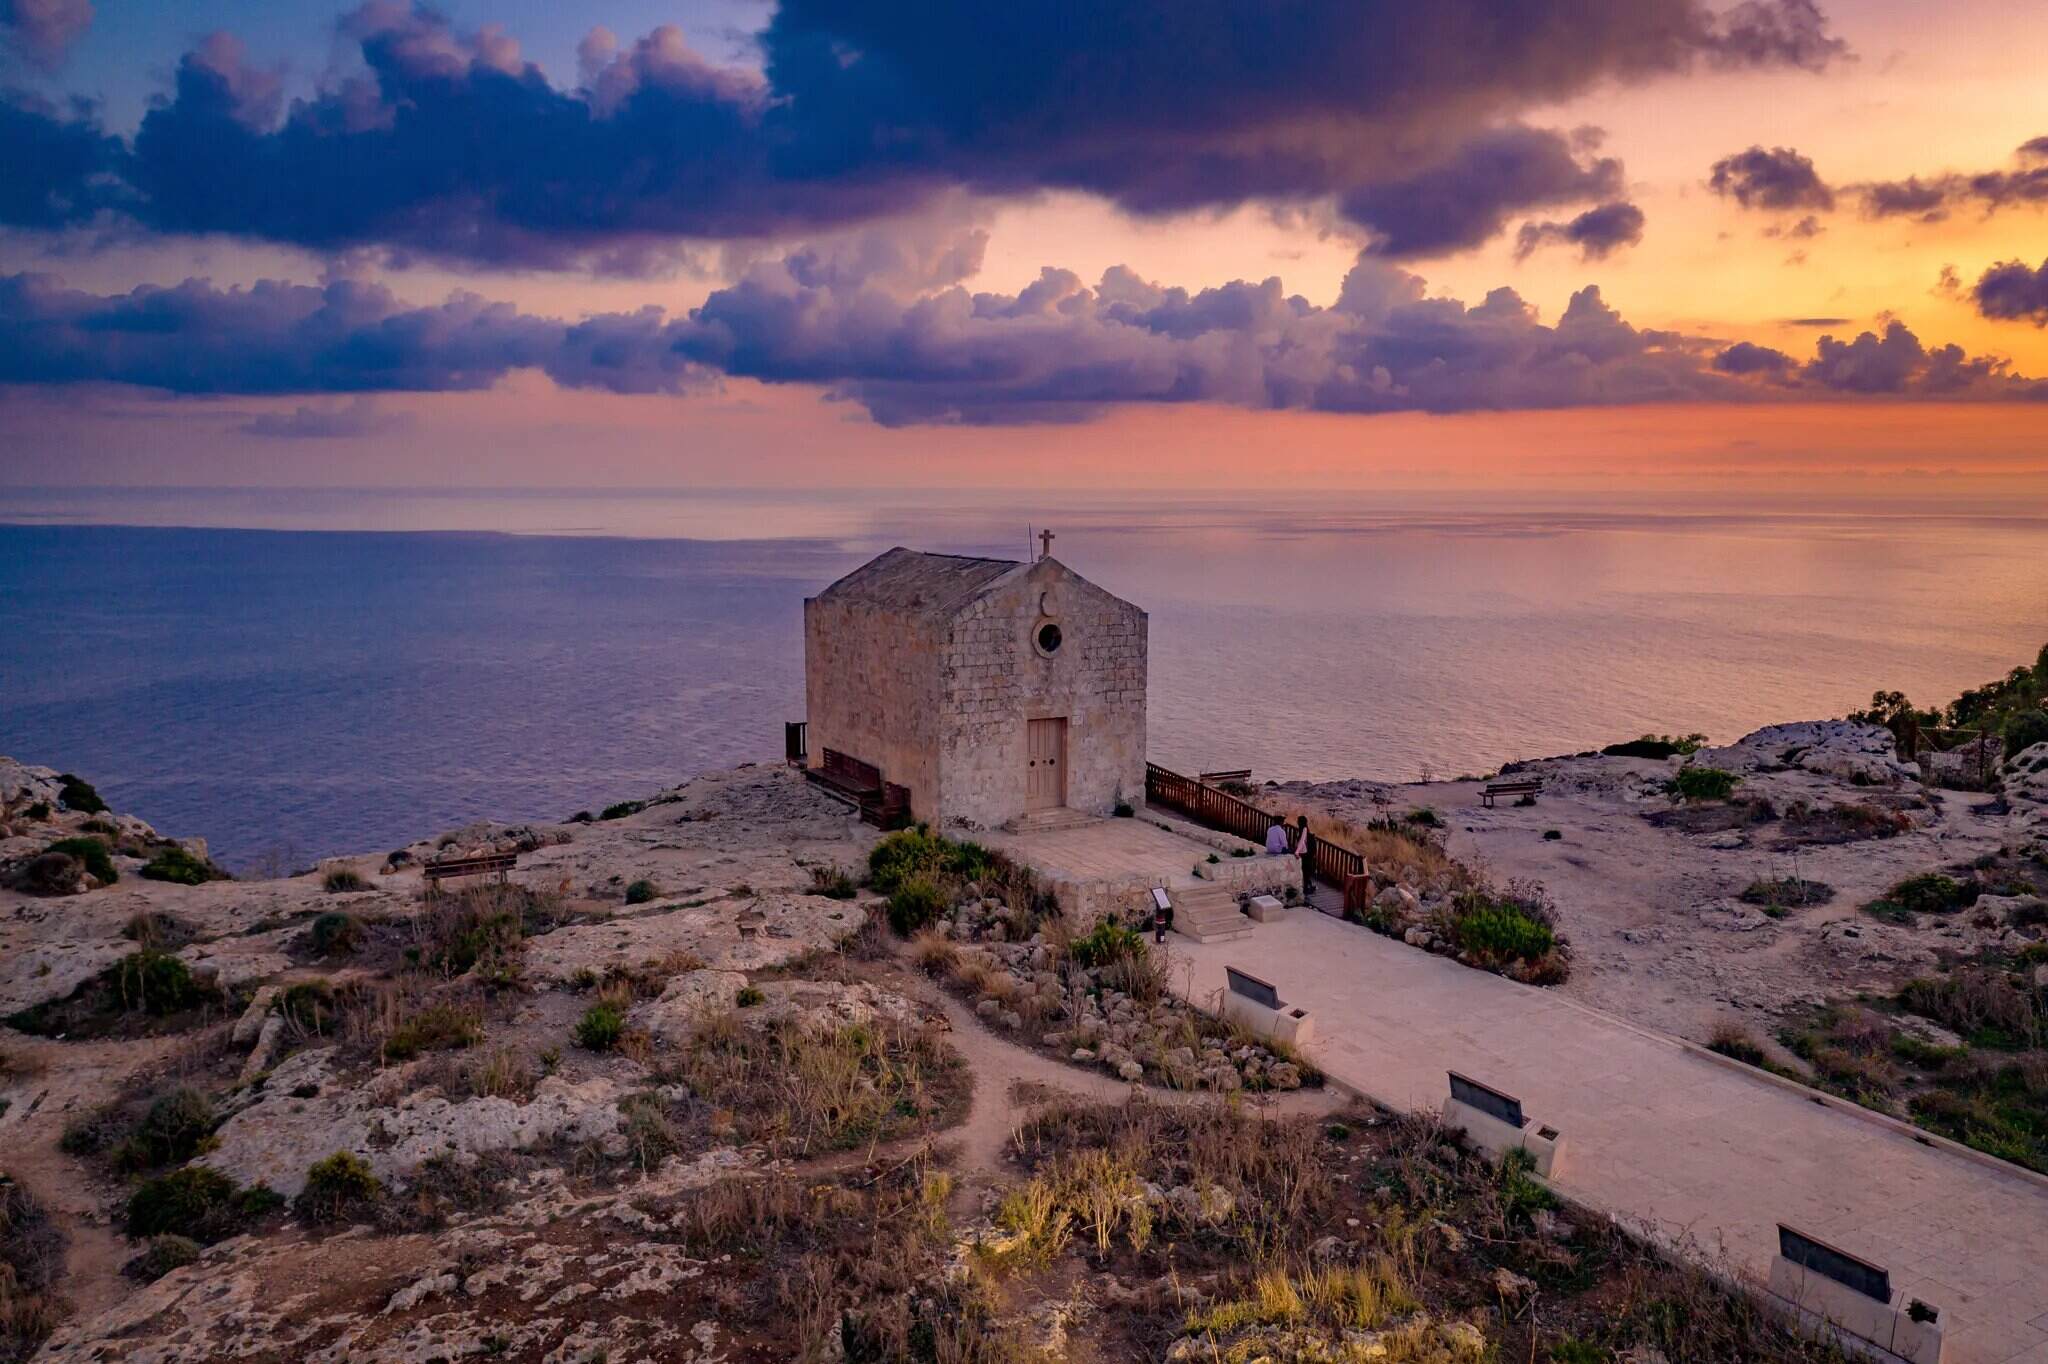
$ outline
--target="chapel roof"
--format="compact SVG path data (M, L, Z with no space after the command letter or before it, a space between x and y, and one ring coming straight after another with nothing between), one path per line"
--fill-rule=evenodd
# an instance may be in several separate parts
M901 614L950 617L1006 575L1024 566L1020 561L921 552L898 546L886 551L822 590L817 599L861 603Z

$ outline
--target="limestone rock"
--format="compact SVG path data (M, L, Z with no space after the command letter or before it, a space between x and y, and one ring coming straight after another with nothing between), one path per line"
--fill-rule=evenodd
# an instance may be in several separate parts
M658 1039L674 1044L682 1043L701 1024L734 1008L739 991L747 985L747 977L742 972L703 969L684 972L671 978L658 998L636 1005L629 1014L631 1022Z
M380 1106L368 1090L338 1082L329 1047L295 1054L270 1073L260 1100L229 1117L217 1132L217 1145L200 1161L243 1184L263 1183L289 1198L303 1189L308 1166L338 1151L349 1151L365 1159L381 1180L400 1183L428 1159L445 1154L462 1158L493 1150L524 1149L557 1139L602 1140L620 1130L619 1085L603 1078L573 1084L556 1076L543 1079L530 1103L492 1097L452 1102L432 1089L405 1094L394 1106Z
M1703 748L1685 760L1686 764L1746 774L1796 768L1861 784L1894 785L1919 779L1918 769L1898 758L1895 736L1883 726L1840 720L1824 720L1771 725L1753 732L1727 747Z

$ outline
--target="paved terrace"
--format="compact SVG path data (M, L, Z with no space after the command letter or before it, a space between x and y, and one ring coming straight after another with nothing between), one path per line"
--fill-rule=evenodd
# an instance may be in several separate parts
M1780 1219L1890 1268L1894 1286L1941 1308L1949 1364L2048 1364L2048 1186L2005 1168L1982 1164L1690 1051L1674 1040L1543 991L1456 964L1321 914L1297 912L1238 941L1200 945L1173 939L1174 988L1203 1003L1224 987L1226 962L1273 982L1286 1002L1311 1010L1315 1028L1309 1058L1340 1083L1396 1108L1436 1111L1447 1093L1446 1070L1454 1069L1520 1097L1532 1118L1565 1134L1557 1187L1574 1200L1694 1241L1760 1278L1767 1273Z

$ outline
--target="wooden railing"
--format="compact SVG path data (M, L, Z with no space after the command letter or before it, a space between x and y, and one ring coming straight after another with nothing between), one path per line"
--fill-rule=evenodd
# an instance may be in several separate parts
M1147 763L1147 801L1173 809L1202 824L1263 845L1271 827L1286 823L1285 819L1210 784ZM1367 863L1363 855L1319 836L1311 839L1311 869L1316 878L1340 889L1346 888L1348 878L1364 875Z

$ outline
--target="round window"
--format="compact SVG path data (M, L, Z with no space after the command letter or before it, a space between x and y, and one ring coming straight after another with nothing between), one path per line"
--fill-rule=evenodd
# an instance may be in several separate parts
M1056 623L1048 622L1039 627L1035 637L1038 650L1047 655L1057 653L1063 641L1062 631Z

